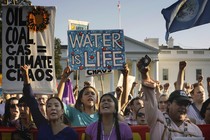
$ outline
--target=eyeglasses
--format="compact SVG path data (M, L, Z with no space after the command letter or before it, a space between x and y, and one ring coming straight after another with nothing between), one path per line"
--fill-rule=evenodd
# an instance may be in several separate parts
M10 108L13 109L17 107L19 105L17 104L10 104Z
M139 117L145 117L145 114L140 112L136 115Z

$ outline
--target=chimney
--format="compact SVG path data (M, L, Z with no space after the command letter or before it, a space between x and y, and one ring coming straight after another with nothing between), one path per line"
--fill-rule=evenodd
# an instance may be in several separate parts
M174 48L174 40L171 36L168 41L168 48Z
M159 48L159 39L157 38L146 38L145 40L144 38L144 43L148 45L152 46L156 48Z

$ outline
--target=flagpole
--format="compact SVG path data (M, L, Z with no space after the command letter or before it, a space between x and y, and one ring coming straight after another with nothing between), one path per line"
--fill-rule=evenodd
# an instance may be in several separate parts
M120 4L120 0L118 0L118 5L117 3L118 11L118 17L119 27L121 30L121 14L120 10L121 6Z

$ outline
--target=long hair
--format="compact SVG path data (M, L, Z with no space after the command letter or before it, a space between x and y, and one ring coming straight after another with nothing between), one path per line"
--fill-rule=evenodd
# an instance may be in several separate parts
M2 120L3 124L4 125L6 126L9 125L11 117L10 110L10 102L13 100L17 100L18 102L18 98L14 97L9 98L7 101L6 99L5 107L5 111L3 117L3 122Z
M101 101L104 96L110 96L114 102L115 106L115 113L114 111L113 115L115 121L116 133L117 137L116 140L121 140L120 129L119 129L118 114L118 101L113 95L113 94L112 94L109 93L105 94L101 96L99 106L100 106ZM97 131L98 129L97 136L97 140L101 140L101 130L102 132L101 128L102 116L102 114L100 114L100 107L98 112L99 116L98 125Z
M96 94L96 99L98 99L98 92L94 87L90 86L86 86L81 90L80 91L78 95L78 97L75 104L75 108L81 112L82 112L82 108L83 104L81 101L83 94L86 89L90 88L94 90ZM94 108L95 110L96 108L96 104Z
M71 126L70 120L68 118L65 113L63 115L62 122L67 125ZM56 97L51 97L47 100L46 104L47 105L50 100L53 99L54 99L58 100L60 104L62 109L64 110L64 106L62 101L59 99L61 98L59 98L55 96ZM46 105L46 110L47 110L47 106Z
M210 103L210 98L208 98L203 104L201 110L200 111L200 115L201 115L203 119L205 119L205 115L206 111L207 108Z

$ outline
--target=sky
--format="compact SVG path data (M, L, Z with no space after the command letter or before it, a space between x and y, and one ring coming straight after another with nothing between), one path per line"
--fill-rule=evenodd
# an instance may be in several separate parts
M61 39L61 45L67 45L67 39L68 19L85 21L89 22L89 29L92 30L122 29L124 30L124 35L134 39L143 43L145 38L159 38L159 45L166 45L165 36L166 29L165 26L165 21L162 14L161 15L161 10L168 7L178 0L120 0L120 13L117 5L119 0L31 0L33 5L42 6L56 6L55 29L55 37ZM210 48L210 24L207 24L199 26L193 28L172 33L170 35L174 40L174 44L186 49L206 49Z

